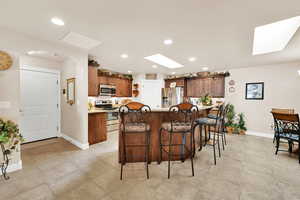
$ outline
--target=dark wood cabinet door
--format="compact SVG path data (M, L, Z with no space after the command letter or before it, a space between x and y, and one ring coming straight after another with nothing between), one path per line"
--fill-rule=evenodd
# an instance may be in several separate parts
M201 81L200 83L199 79L188 79L186 83L186 95L189 97L198 97L201 90Z
M212 82L212 78L204 78L203 81L203 91L201 95L202 96L204 96L208 94L208 95L212 95L212 89L211 91Z
M175 79L165 79L165 88L170 88L170 84L174 82L176 82L176 87L185 87L185 78L179 78Z
M88 70L88 96L98 96L98 83L97 68L95 67L90 67L89 65Z
M99 76L98 79L98 84L104 85L108 85L110 81L109 82L108 77L104 76Z
M201 97L207 94L211 95L213 97L224 97L225 91L225 86L224 77L216 77L212 78L195 78L187 79L186 84L186 93L188 97Z
M105 141L107 140L107 136L106 119L106 113L96 113L92 114L89 114L88 119L88 140L90 145Z
M214 97L224 97L225 93L225 78L223 77L214 77L216 78L212 78L211 85L211 95Z

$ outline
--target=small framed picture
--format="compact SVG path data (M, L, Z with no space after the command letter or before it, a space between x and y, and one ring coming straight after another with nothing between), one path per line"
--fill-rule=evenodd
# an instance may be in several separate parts
M71 79L67 79L67 103L71 105L73 105L75 102L75 78L69 78Z
M264 82L258 82L254 83L246 83L246 97L245 95L246 100L263 100L264 98Z

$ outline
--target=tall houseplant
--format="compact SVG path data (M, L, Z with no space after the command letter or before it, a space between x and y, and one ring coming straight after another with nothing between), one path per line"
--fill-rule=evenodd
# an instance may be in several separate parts
M245 117L243 113L239 113L238 116L238 121L237 126L238 124L239 134L240 134L244 135L247 130L245 121L244 117Z
M235 128L234 120L235 118L236 112L235 114L234 106L233 104L229 104L228 107L228 109L226 115L226 121L225 125L226 129L229 134L232 134Z

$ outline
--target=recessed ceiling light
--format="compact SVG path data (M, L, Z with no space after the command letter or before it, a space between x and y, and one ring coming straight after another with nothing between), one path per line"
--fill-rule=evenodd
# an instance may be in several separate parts
M269 24L261 26L256 27L255 29L253 47L253 55L256 55L269 53L283 50L287 45L300 26L300 16L296 16L298 17L295 17Z
M164 40L164 44L166 45L170 45L173 44L173 40L169 39L165 39L167 40Z
M175 72L170 73L173 75L177 73Z
M203 72L204 71L208 71L209 68L207 67L202 67Z
M300 70L298 70L298 74L300 75Z
M28 51L27 54L30 55L38 55L47 54L48 52L47 51L39 50L30 50L32 51Z
M128 73L131 74L133 72L129 70L128 69Z
M64 26L64 21L59 18L55 17L54 16L51 20L52 23L59 26Z
M169 58L163 55L159 54L156 54L151 56L145 57L143 58L146 59L158 64L164 66L168 68L179 68L184 67L184 66Z
M157 68L159 66L156 65L152 65L152 68Z
M123 54L122 53L121 58L128 58L128 55L127 54Z
M190 56L189 61L192 62L196 61L196 58L195 57L191 57Z

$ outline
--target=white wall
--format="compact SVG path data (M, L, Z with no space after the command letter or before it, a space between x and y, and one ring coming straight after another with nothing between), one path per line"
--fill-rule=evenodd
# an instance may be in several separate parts
M300 110L300 77L297 72L300 68L300 63L289 63L285 64L281 64L268 66L260 66L248 68L234 69L230 70L231 77L226 78L226 92L225 96L227 100L235 106L237 112L245 112L247 126L249 131L253 131L267 133L274 133L270 127L273 122L272 116L270 112L272 108L292 108L299 112ZM264 82L264 100L245 100L245 84L249 82ZM235 82L235 93L229 93L229 86L228 82L233 79Z
M161 89L164 88L164 75L160 74L158 74L158 79L156 80L146 80L145 78L145 74L138 74L133 76L134 82L139 84L139 90L140 94L139 95L136 99L142 103L149 105L151 107L161 107Z
M80 140L79 143L83 143L87 142L88 132L88 115L87 111L88 93L88 81L87 52L79 50L80 49L65 46L58 42L57 43L44 41L11 31L6 29L0 28L0 38L1 50L5 50L14 56L14 68L0 73L0 101L9 101L12 105L10 109L5 110L1 110L0 116L3 116L17 121L19 117L19 111L20 107L19 102L19 96L20 92L19 87L19 70L20 64L18 60L22 56L27 52L33 50L42 50L50 52L54 52L67 58L74 59L75 65L68 68L68 72L76 74L76 86L78 87L76 95L77 105L70 108L66 107L62 107L61 113L72 111L78 115L71 121L65 119L61 125L61 130L70 130L64 127L69 127L73 125L80 128L76 129L76 132L70 131L66 131L66 134L71 138ZM68 75L61 75L61 84L64 85ZM32 63L32 60L26 58L22 60L26 63ZM19 162L21 157L17 156L15 162ZM52 68L54 63L46 66ZM61 97L62 102L66 100ZM77 136L81 134L81 137Z
M31 67L35 67L49 69L61 70L62 66L62 62L60 62L53 60L42 58L31 56L25 55L21 55L20 58L20 66L22 66L26 65Z
M61 130L62 134L66 135L77 141L82 148L88 148L88 123L87 119L88 113L88 71L86 70L88 67L88 58L86 57L76 59L70 58L66 60L63 64L61 71L61 88L67 89L67 84L66 80L70 78L75 78L75 105L70 105L66 103L66 96L64 95L61 96L61 111L62 109L61 118L62 125Z
M9 105L8 106L0 107L0 118L3 118L7 120L11 120L17 123L19 122L19 67L19 56L16 52L9 50L9 51L5 49L0 49L8 53L12 56L13 60L13 66L9 69L4 71L0 71L0 103L3 104L9 103ZM20 161L20 152L16 152L12 155L12 159L10 163L11 165L16 164ZM2 151L0 154L0 164L2 159Z

